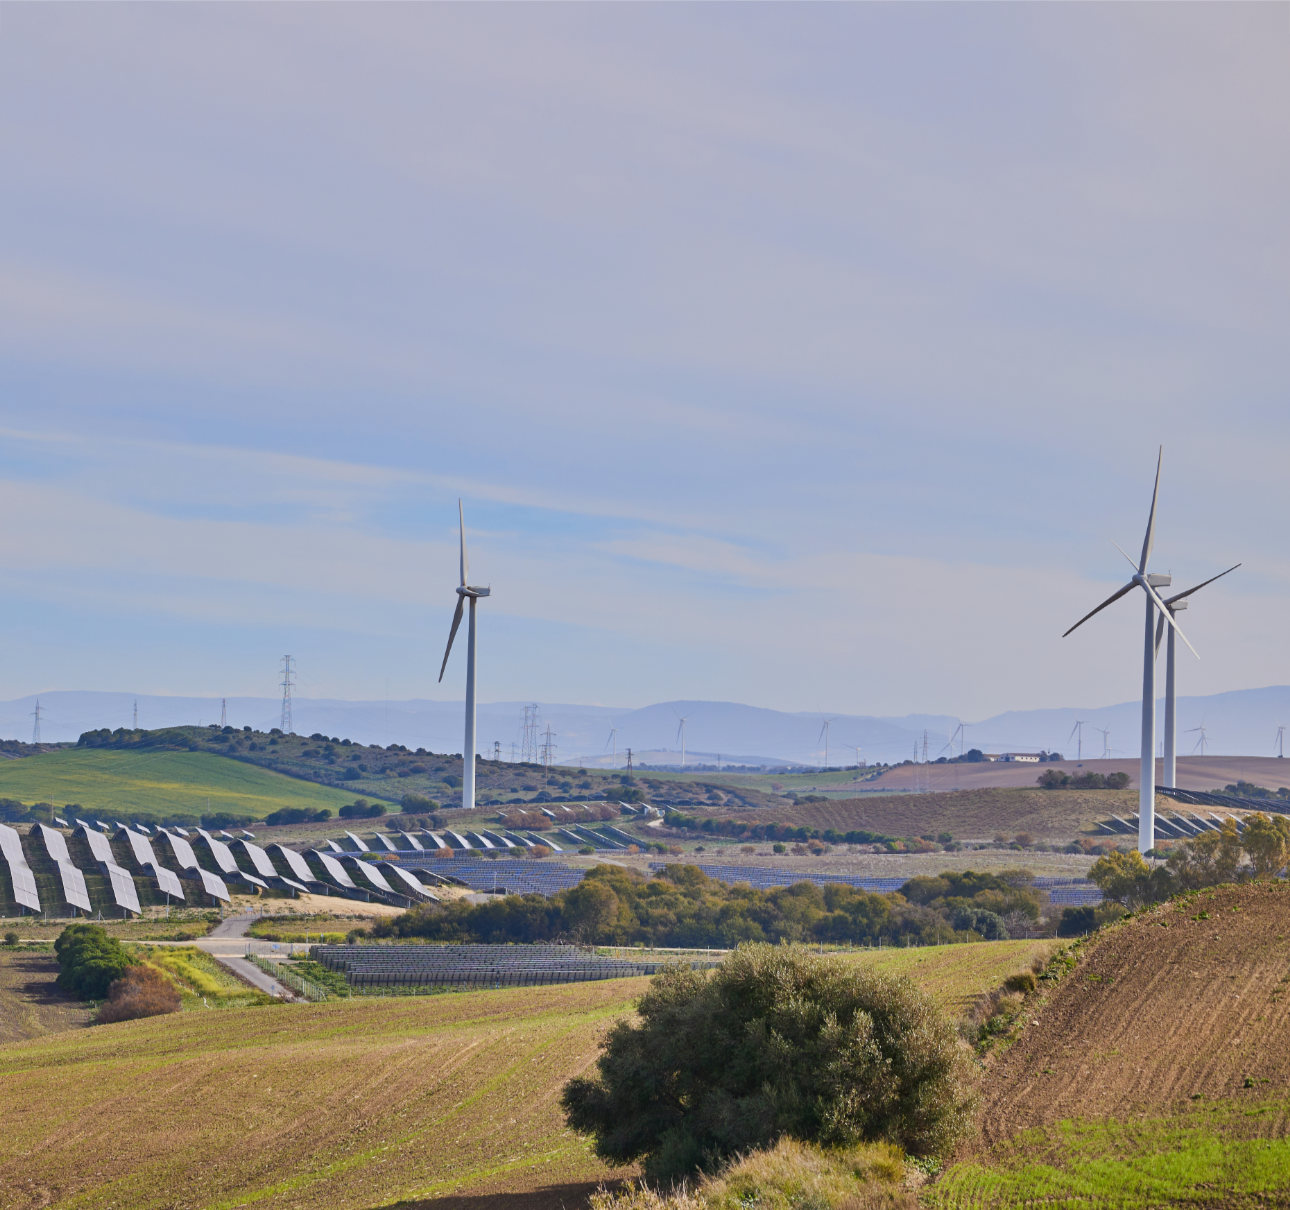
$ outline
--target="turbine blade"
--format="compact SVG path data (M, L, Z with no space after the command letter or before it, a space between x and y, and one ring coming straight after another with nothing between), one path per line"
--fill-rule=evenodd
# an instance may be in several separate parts
M455 637L460 625L464 610L465 598L459 595L451 626L439 677L441 683Z
M1139 574L1145 575L1148 561L1151 553L1154 537L1154 529L1160 477L1163 453L1163 446L1161 446L1158 455L1158 461L1150 513L1142 551L1141 561L1138 567Z
M1069 743L1069 739L1074 737L1079 726L1078 722L1073 726L1068 738Z
M1201 657L1184 634L1158 593L1144 579L1139 582L1145 591L1161 613L1162 620L1169 625L1197 659Z
M1181 593L1175 594L1166 600L1166 604L1171 605L1190 596L1209 584L1237 569L1243 564L1239 563L1205 581Z
M1129 555L1116 543L1115 543L1113 539L1111 543L1135 571L1137 570L1137 566Z
M460 546L460 586L465 587L467 583L468 573L468 559L464 533L464 514L460 497L459 500L459 524Z
M1135 581L1131 581L1083 617L1064 633L1062 637L1066 637L1085 622L1105 608L1131 591L1135 585Z
M1164 633L1165 623L1162 616L1158 621L1155 633L1154 644L1154 652L1158 655Z

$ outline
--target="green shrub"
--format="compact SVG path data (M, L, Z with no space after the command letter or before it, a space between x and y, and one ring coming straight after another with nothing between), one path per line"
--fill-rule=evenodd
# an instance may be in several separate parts
M9 931L4 934L4 945L11 948L17 946L20 941L19 935L15 932Z
M94 924L70 924L54 942L60 970L58 981L59 985L81 998L99 1000L107 996L111 984L123 976L132 962L120 942L108 936L104 929Z
M641 1160L649 1180L670 1180L699 1171L713 1171L734 1155L771 1146L784 1137L831 1147L885 1141L920 1156L945 1154L963 1134L973 1105L971 1065L950 1024L912 983L858 969L838 959L765 944L739 947L711 976L677 965L656 976L638 1006L639 1023L618 1022L605 1040L595 1075L572 1079L561 1097L571 1127L594 1137L596 1155L615 1165Z

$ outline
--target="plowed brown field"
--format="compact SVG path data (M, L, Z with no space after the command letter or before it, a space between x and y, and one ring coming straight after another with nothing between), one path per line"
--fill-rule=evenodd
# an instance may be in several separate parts
M1245 1081L1283 1094L1290 1080L1290 889L1284 883L1219 888L1168 904L1108 932L1058 988L1050 1003L991 1071L982 1123L982 1141L988 1146L1028 1128L1077 1117L1120 1118L1140 1112L1164 1112L1190 1104L1193 1097L1208 1100L1246 1094Z

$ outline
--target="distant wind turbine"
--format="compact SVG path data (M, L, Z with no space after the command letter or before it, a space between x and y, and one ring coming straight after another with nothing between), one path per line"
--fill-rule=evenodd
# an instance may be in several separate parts
M1193 752L1199 751L1201 756L1205 755L1207 736L1206 728L1203 724L1197 727L1188 729L1188 733L1199 732L1199 736L1193 749Z
M1284 736L1286 729L1285 725L1278 726L1276 740L1278 750L1277 754L1278 758L1284 758Z
M468 809L475 807L476 739L476 607L478 599L490 596L491 588L468 585L468 559L464 533L464 512L459 498L460 583L456 590L458 597L439 677L442 681L453 643L467 605L469 609L467 645L467 661L464 741L463 750L462 807Z
M679 721L677 733L677 738L679 739L681 751L681 767L684 768L686 764L686 741L685 730L687 719L684 717L679 717Z
M1082 759L1082 729L1085 723L1081 720L1075 722L1067 742L1069 742L1069 738L1077 737L1077 760Z
M1156 590L1171 583L1171 576L1148 573L1147 566L1152 552L1163 448L1159 452L1151 506L1140 557L1131 580L1074 624L1062 637L1066 637L1081 625L1135 588L1141 588L1145 599L1142 710L1140 761L1139 850L1144 853L1151 851L1155 843L1155 765L1154 761L1155 735L1154 629L1157 612L1195 655L1195 650L1188 641Z
M612 748L611 764L616 764L616 741L617 727L611 729L605 745L606 750Z
M1111 754L1111 750L1109 742L1109 736L1110 732L1109 728L1101 728L1094 726L1092 729L1102 734L1104 742L1103 745L1103 758L1109 758Z
M824 743L824 762L823 767L826 772L829 765L829 730L832 722L837 720L831 718L823 720L819 738L822 738Z
M1166 652L1166 683L1163 760L1164 764L1162 775L1164 785L1175 788L1177 783L1176 764L1175 660L1174 631L1170 630ZM1242 564L1238 564L1185 591L1168 597L1163 603L1170 618L1188 607L1188 599L1198 591L1233 571ZM1163 615L1158 622L1155 634L1154 647L1157 654L1164 634L1165 623Z

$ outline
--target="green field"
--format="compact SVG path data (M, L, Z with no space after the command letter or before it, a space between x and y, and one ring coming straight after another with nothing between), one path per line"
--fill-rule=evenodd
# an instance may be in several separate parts
M354 800L354 794L279 774L244 762L207 753L157 750L132 752L98 749L66 749L14 760L0 761L0 795L27 803L48 802L61 809L66 804L79 804L86 815L145 820L176 813L201 814L224 811L257 819L283 807L329 808L333 811Z
M1122 1120L1067 1120L1050 1127L1024 1131L987 1161L958 1164L925 1192L924 1203L937 1208L1088 1207L1152 1207L1285 1206L1290 1188L1290 1140L1284 1136L1290 1101L1283 1096L1245 1104L1230 1100L1203 1102L1166 1116L1135 1116Z

